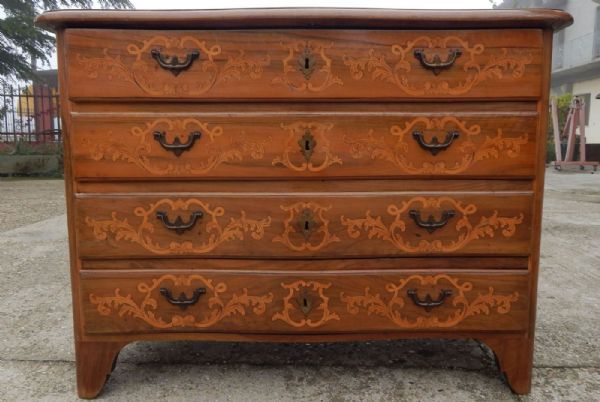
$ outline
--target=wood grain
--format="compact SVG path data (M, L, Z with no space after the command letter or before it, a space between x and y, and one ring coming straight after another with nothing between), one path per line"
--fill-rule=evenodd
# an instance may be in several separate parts
M237 194L208 194L162 196L123 195L82 197L77 200L78 243L79 255L86 258L168 256L312 257L423 255L528 255L531 232L531 196L516 194L482 194L390 193L376 194L362 193L314 194L308 195L296 194L282 195L269 193ZM195 211L205 214L191 229L180 234L165 227L157 217L157 212L165 212L172 223L179 217L186 223ZM410 210L419 211L421 220L441 221L446 210L455 212L446 225L430 233L417 225Z
M345 28L396 29L400 27L407 29L438 29L442 28L465 29L545 28L559 30L572 24L573 20L572 16L564 11L553 9L471 10L417 10L358 8L323 8L253 8L210 10L137 10L133 11L115 10L66 10L48 11L37 17L36 26L54 30L77 27L100 28L129 28L133 26L138 29L202 29L286 28Z
M100 392L115 366L120 350L129 342L98 342L76 341L75 345L76 353L77 383L78 397L86 399L94 399Z
M301 342L438 337L480 339L493 349L513 391L524 394L530 391L540 242L545 146L553 30L572 23L570 15L557 10L435 11L298 9L290 10L151 11L61 11L43 14L37 24L57 30L60 87L65 144L65 164L78 386L79 396L91 399L98 394L121 347L135 340L203 340ZM176 155L153 139L158 130L167 143L185 142L193 129L200 137L191 149ZM413 131L420 131L426 145L452 138L451 146L435 154L416 143ZM161 69L156 61L169 62L189 58L189 69ZM195 290L199 300L184 309L175 305L193 296ZM449 68L425 66L453 60Z
M529 258L525 257L463 257L441 258L415 257L393 258L385 258L325 259L296 260L254 259L217 259L213 258L145 259L121 259L117 260L97 259L87 259L82 262L82 272L89 276L93 277L96 270L127 270L179 270L182 266L190 269L223 270L248 271L296 271L300 272L315 271L362 271L407 270L420 271L427 270L449 271L488 270L527 270Z
M372 180L355 179L285 180L271 180L249 179L241 181L237 180L182 180L152 181L125 179L119 180L95 179L82 179L74 182L74 193L83 195L88 194L170 193L199 193L216 192L255 193L268 189L270 193L293 193L297 192L318 193L325 189L329 192L360 192L366 189L370 192L481 192L519 192L533 194L532 180L527 179L461 180L436 179L426 176L419 179L405 179L401 180L372 178Z
M69 92L72 99L103 98L226 99L375 99L420 98L424 99L447 98L537 98L541 92L541 30L508 30L499 35L494 31L424 31L320 30L277 31L267 30L205 31L138 31L69 29L66 34L68 68L70 72ZM150 53L159 50L167 57L177 56L181 62L191 51L201 54L187 70L175 75L160 67ZM437 75L423 66L413 53L417 49L424 49L428 61L438 57L446 61L448 51L459 48L462 53L453 66ZM305 63L309 63L310 75L301 70Z
M527 272L519 271L463 273L410 272L394 271L346 274L308 273L251 273L202 271L166 272L96 271L93 277L83 277L82 282L82 303L85 313L85 333L100 334L159 331L191 332L204 331L285 333L289 332L314 333L430 330L435 331L450 327L454 330L507 331L522 330L527 309ZM160 288L168 289L177 297L182 291L188 299L195 289L204 288L206 292L197 303L183 310L167 301ZM428 310L415 304L407 294L410 289L417 291L419 299L436 298L443 289L452 292L441 305ZM358 319L361 323L360 328L355 327Z
M414 177L533 177L537 116L456 113L446 108L442 111L423 104L421 114L394 113L383 115L379 113L356 115L332 111L331 115L323 114L316 116L296 113L288 109L285 113L259 114L249 112L238 115L218 113L144 117L126 114L77 114L73 119L72 141L75 175L79 178L145 178L149 179L172 178L285 178ZM161 146L160 139L164 137L167 143L188 142L195 132L201 135L187 150L178 155ZM422 133L424 145L444 141L449 134L457 134L446 148L434 154L421 146L415 134ZM307 158L306 147L311 150Z

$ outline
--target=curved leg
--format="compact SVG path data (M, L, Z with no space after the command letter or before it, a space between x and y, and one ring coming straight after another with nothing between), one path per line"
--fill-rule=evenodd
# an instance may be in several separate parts
M110 374L115 367L117 357L120 351L127 343L121 342L82 342L76 341L76 348L77 384L79 398L88 399L95 398L100 392Z
M528 394L531 389L531 384L533 361L533 342L528 336L498 336L494 337L488 337L478 339L485 344L494 352L501 371L505 374L508 384L514 393L519 394Z

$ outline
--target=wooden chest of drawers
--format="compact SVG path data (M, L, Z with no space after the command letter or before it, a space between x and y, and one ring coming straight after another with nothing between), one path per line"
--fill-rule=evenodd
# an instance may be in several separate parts
M121 347L135 340L333 341L414 337L477 338L493 349L513 391L526 394L530 389L535 315L552 31L570 24L570 15L557 11L429 11L313 9L163 12L50 12L39 18L37 24L57 31L65 150L78 385L80 397L97 396Z

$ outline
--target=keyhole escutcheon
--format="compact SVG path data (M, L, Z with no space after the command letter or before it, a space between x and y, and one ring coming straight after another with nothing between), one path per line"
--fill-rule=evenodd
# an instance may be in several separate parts
M317 225L313 215L313 213L310 209L306 209L302 211L302 212L296 224L296 227L300 232L307 241L315 229Z
M300 55L297 60L299 69L302 74L303 74L305 79L308 80L310 79L315 67L315 59L311 49L307 46Z
M310 299L309 299L307 295L303 295L300 300L300 307L301 311L305 314L308 314L310 311L312 307L312 303Z
M306 129L303 135L298 142L300 150L304 157L307 162L309 162L312 156L317 143L313 135L312 134L310 129Z

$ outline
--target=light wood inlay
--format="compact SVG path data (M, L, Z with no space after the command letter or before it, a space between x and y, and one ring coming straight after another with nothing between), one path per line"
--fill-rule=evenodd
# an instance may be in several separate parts
M97 397L122 347L131 342L168 340L302 342L354 341L424 337L479 339L491 348L513 392L528 394L531 384L553 30L570 25L572 17L558 10L489 10L423 11L339 9L258 9L201 11L54 11L39 16L38 25L56 30L63 129L78 396L85 398Z

